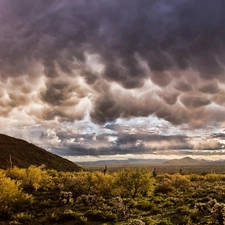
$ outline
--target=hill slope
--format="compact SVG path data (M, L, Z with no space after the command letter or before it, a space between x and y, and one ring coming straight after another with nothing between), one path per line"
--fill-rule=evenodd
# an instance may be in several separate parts
M180 159L175 159L169 160L163 163L163 164L172 165L195 165L202 164L202 161L196 160L189 157L185 157Z
M11 157L13 166L21 167L22 168L26 168L31 165L35 165L39 166L40 165L45 164L46 168L50 169L54 169L58 171L78 171L82 168L68 160L54 154L50 153L47 151L23 140L14 138L6 135L0 134L0 169L6 169L10 167L10 155Z

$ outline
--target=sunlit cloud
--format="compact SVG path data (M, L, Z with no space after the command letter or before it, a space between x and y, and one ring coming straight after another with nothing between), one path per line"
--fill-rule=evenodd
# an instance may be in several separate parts
M225 34L224 3L220 0L211 1L207 0L196 3L188 0L152 1L129 0L119 1L102 0L94 1L82 0L72 1L66 0L46 1L42 0L31 3L27 0L16 1L1 0L0 5L0 127L2 133L25 139L62 155L68 154L87 155L107 155L146 154L156 150L205 150L210 149L221 151L222 137L216 138L211 134L224 133L225 117L225 62L224 44Z

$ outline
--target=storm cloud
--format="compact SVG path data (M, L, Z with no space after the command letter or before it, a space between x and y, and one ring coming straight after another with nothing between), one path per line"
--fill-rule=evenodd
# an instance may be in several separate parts
M197 2L193 0L92 0L47 0L32 1L26 0L0 0L0 115L3 132L8 132L4 125L20 128L42 126L45 131L41 131L44 137L50 137L62 146L72 148L77 147L78 142L84 139L96 145L92 148L107 154L108 148L113 152L125 151L132 145L134 151L159 148L152 142L158 140L156 136L138 138L133 136L126 137L122 135L115 121L121 118L127 120L137 117L147 117L151 115L180 128L187 125L191 129L197 129L224 126L225 118L225 75L225 2L221 0L201 0ZM92 129L97 129L93 124L100 126L106 125L104 129L108 132L107 127L114 126L113 131L117 135L118 143L109 141L110 137L100 136L89 140L89 136L81 137L72 130L72 126L79 121L83 120L90 115ZM194 149L207 145L192 143L183 138L178 141L172 134L170 142L167 138L159 141L169 148L189 147ZM90 146L82 145L78 153L82 152L84 148L89 152ZM67 132L72 136L65 138L59 135ZM74 137L76 142L68 144ZM125 143L126 138L131 141ZM212 144L216 148L221 146Z
M183 154L196 155L200 154L204 155L211 151L211 153L219 151L224 148L224 135L220 134L212 134L211 136L203 137L199 137L197 136L193 137L182 135L169 135L149 134L148 132L142 133L138 132L134 133L126 133L122 132L120 133L111 135L107 134L95 135L97 134L86 134L76 135L76 137L71 138L69 134L64 134L62 138L61 134L57 134L61 143L56 147L54 147L50 150L56 153L67 156L80 156L91 155L95 156L108 155L121 155L132 154L136 155L141 154L167 154L168 150L171 153L175 152L181 155Z

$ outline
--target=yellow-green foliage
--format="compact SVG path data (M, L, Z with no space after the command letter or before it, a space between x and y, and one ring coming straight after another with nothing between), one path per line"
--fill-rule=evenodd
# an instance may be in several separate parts
M225 178L225 175L223 174L208 174L206 175L205 176L205 180L211 182L223 180L224 182Z
M48 169L47 171L48 175L52 176L53 177L57 177L58 175L58 171L57 171L53 169Z
M172 177L170 176L165 176L161 175L157 177L156 188L156 190L154 191L165 194L173 190L174 188L172 184Z
M37 191L39 188L48 186L48 182L50 178L50 177L47 173L47 171L43 170L44 166L38 166L40 167L34 166L30 166L26 171L26 184L31 187L35 189Z
M15 166L16 167L14 167L11 169L7 170L7 171L6 175L11 178L13 179L20 180L22 181L24 178L26 173L26 169L22 168L19 168Z
M154 178L152 178L150 173L147 169L143 168L127 168L120 170L117 174L117 183L121 188L121 195L126 195L130 196L134 198L138 195L144 195L146 196L153 192L154 186L153 188Z
M6 173L5 170L0 170L0 179L5 177Z
M32 196L25 193L24 193L20 187L19 183L14 180L12 180L9 178L5 177L1 177L0 188L0 210L3 211L12 207L15 207L20 205L21 204L27 204L32 202L33 198Z
M57 185L60 190L72 191L74 196L78 196L84 194L88 194L88 193L90 190L90 185L88 182L88 172L86 172L80 171L82 172L77 172L73 173L69 172L60 172L58 177L55 179L54 180L55 184Z
M174 174L172 177L172 185L176 188L184 189L189 186L189 181L190 183L189 179L185 176L183 176L179 174Z
M22 187L28 189L34 190L36 191L40 188L46 188L50 187L51 183L51 177L44 168L44 166L34 166L32 165L26 169L22 169L17 167L15 167L7 171L7 176L13 179L20 181Z
M101 172L84 172L80 171L82 172L70 173L65 173L63 172L59 173L59 175L58 179L53 179L59 184L57 184L60 190L64 190L73 192L74 197L84 194L84 195L91 194L106 196L113 195L114 190L113 186L115 182L114 181L114 176L110 174L105 174Z
M105 197L106 196L112 196L113 189L114 183L114 178L112 175L101 173L103 172L92 172L94 173L89 173L87 178L90 185L90 192L93 194L101 195Z
M186 175L187 178L191 181L204 181L205 180L205 176L197 174L189 174L191 175Z
M34 224L46 224L61 223L92 224L92 222L102 222L116 224L128 224L128 222L150 225L156 224L160 225L171 224L217 224L216 222L225 211L224 203L225 191L225 174L208 174L204 175L192 174L185 175L177 174L158 174L155 179L147 168L126 168L113 173L93 172L84 171L76 172L59 172L52 170L45 170L44 166L31 166L26 169L22 169L15 167L6 171L0 170L0 219L4 218L10 224L29 224L35 220ZM64 204L59 204L59 197L60 191L67 191L72 192L72 201ZM207 205L211 206L208 210L203 207ZM29 195L33 190L33 195Z
M32 217L32 215L27 213L21 212L22 213L18 213L12 217L15 221L19 222L19 224L22 223L23 224L28 222L31 221Z

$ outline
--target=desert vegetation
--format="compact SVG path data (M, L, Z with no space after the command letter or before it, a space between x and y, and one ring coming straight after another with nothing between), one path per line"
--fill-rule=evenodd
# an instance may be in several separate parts
M78 224L88 224L147 225L152 225L156 224L163 225L178 224L182 225L205 224L225 224L225 174L212 173L204 174L186 173L182 174L178 173L171 174L167 173L153 174L148 168L126 168L111 172L96 171L60 172L51 169L47 169L43 166L31 166L25 169L16 167L6 170L0 170L0 224L63 224L67 225Z

